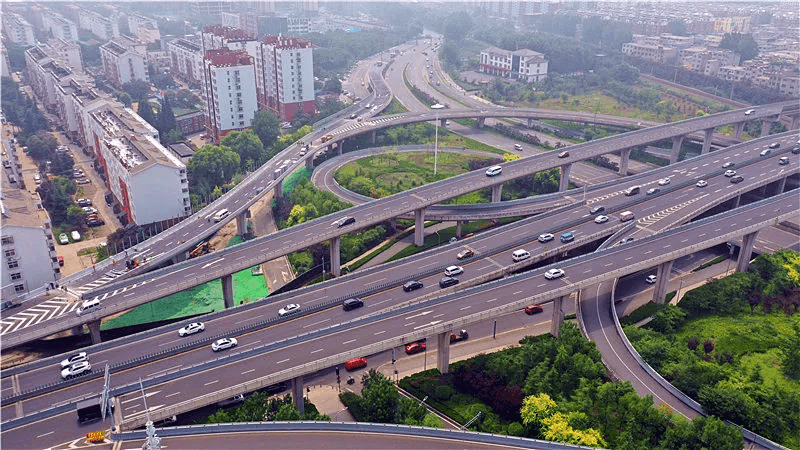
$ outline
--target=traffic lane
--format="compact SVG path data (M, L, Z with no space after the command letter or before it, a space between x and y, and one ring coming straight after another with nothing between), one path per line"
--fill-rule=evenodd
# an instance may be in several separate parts
M105 422L97 422L90 424L80 425L77 420L77 414L75 410L70 410L45 420L18 427L12 430L3 430L0 436L0 447L7 449L21 450L32 449L45 449L59 446L63 448L76 448L73 442L91 431L108 430L111 424L111 418L107 416Z

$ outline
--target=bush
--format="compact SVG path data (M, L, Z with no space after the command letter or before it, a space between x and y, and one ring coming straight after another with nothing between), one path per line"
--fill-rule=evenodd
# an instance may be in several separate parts
M512 422L512 423L508 425L507 430L508 435L513 436L523 437L525 434L525 430L521 423L517 422Z
M448 385L440 385L435 387L434 394L435 398L441 401L445 401L451 399L452 395L456 393L455 389Z

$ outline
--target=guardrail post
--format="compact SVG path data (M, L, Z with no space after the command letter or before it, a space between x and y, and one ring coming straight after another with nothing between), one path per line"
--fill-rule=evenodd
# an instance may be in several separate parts
M491 199L492 203L496 203L501 201L501 198L503 183L499 183L501 184L493 185L491 188Z
M554 297L553 304L553 313L551 323L551 334L557 339L559 335L559 331L560 327L564 320L565 315L563 309L563 305L564 299L569 295Z
M757 231L744 235L742 239L742 247L741 247L737 263L737 272L747 272L751 258L753 248L754 244L758 231Z
M626 148L620 150L620 155L619 174L623 176L628 176L629 161L632 148Z
M704 130L704 138L701 153L703 155L709 152L711 145L714 131L713 127Z
M237 234L241 236L245 235L247 232L247 217L249 214L249 210L245 209L243 212L238 215L236 219L237 223Z
M304 413L304 392L303 376L299 376L292 379L292 395L295 407L302 416Z
M420 246L424 245L424 208L419 208L414 211L415 217L415 236L414 241L415 245Z
M232 308L234 305L233 293L232 278L232 274L222 276L220 279L221 282L225 308Z
M283 180L278 180L274 187L274 198L281 198L283 195L283 191L282 184Z
M329 240L329 247L331 266L331 274L337 277L341 275L340 260L340 236L336 236Z
M102 342L100 332L100 319L86 323L90 333L92 344L98 344Z
M561 175L559 187L559 192L564 192L568 190L569 186L569 180L572 163L561 166Z
M442 374L445 374L449 372L449 360L450 340L451 330L437 334L437 367Z
M669 163L672 164L678 162L680 150L683 142L686 136L687 135L676 136L672 137L672 150L671 150Z
M737 139L741 139L742 137L745 122L737 122L735 125L735 138Z
M658 267L656 277L656 283L654 289L652 301L655 303L664 303L670 275L674 260L672 260L659 264Z

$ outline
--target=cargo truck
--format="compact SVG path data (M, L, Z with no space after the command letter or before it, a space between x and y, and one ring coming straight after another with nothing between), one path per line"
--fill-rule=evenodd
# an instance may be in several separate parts
M78 416L78 422L81 424L89 423L101 420L102 416L101 403L101 399L98 397L78 402L76 407Z

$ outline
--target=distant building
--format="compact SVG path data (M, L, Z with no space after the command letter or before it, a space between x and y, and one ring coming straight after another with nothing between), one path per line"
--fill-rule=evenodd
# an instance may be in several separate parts
M116 14L111 17L107 17L91 10L81 8L78 10L79 26L81 29L89 31L102 40L109 40L120 37Z
M277 35L279 36L264 36L256 58L257 72L257 83L260 94L259 101L260 109L270 109L283 121L292 121L299 113L308 114L314 114L315 110L313 62L313 54L311 42L305 40Z
M631 56L665 64L669 59L677 57L678 54L676 49L669 47L665 47L661 45L643 44L639 44L632 42L622 44L622 53Z
M191 3L191 10L194 15L206 15L221 21L221 12L229 12L231 9L231 3L227 1L214 1L192 0Z
M83 65L80 45L72 41L68 41L60 38L47 39L47 45L56 56L65 62L73 72L83 72Z
M168 43L167 47L167 51L170 58L170 66L172 75L192 85L202 85L203 79L203 53L199 44L183 38L179 38Z
M538 82L543 80L547 77L548 69L548 63L543 54L528 49L524 49L512 51L502 49L495 47L489 47L481 52L480 57L480 71L486 73L502 77L519 79L528 82Z
M188 164L188 162L194 154L195 152L191 147L184 143L175 143L168 146L169 150L176 156L185 164Z
M139 40L146 43L152 43L160 40L160 34L157 21L154 19L137 14L128 14L127 17L128 27L131 33Z
M193 111L176 117L176 124L179 131L184 136L204 131L205 127L205 117L203 111Z
M36 40L34 34L34 27L20 15L15 13L7 12L2 16L3 30L10 41L18 45L25 46L36 45Z
M137 80L144 81L149 83L149 75L146 62L146 48L144 43L126 37L122 37L111 41L99 47L100 55L104 73L107 79L118 88L127 83Z
M258 108L255 75L255 63L252 56L243 50L231 50L224 48L217 50L210 50L205 53L204 64L204 96L207 134L212 137L216 142L230 130L241 130L251 127L255 112Z
M51 10L47 9L42 11L42 23L43 27L46 32L52 33L53 37L57 39L62 39L68 42L78 42L78 28L74 22Z

